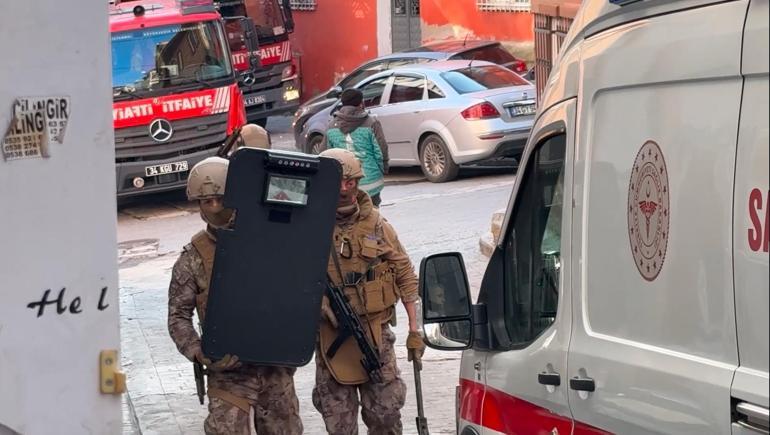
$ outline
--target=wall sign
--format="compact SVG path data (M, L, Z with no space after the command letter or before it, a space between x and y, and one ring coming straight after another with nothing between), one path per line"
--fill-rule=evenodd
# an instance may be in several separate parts
M15 102L12 109L13 116L10 124L6 130L2 144L2 156L5 161L33 158L49 157L49 144L53 142L62 144L71 110L69 97L57 96L50 97L28 97L18 98Z

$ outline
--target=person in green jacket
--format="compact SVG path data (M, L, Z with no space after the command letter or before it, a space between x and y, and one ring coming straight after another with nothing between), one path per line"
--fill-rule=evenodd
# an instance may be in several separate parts
M362 164L365 176L361 181L360 189L369 194L375 207L379 207L381 200L381 192L384 187L384 175L388 173L388 152L387 143L380 122L366 111L363 102L363 93L357 89L347 89L340 95L342 106L334 115L329 125L322 148L342 148L353 152Z

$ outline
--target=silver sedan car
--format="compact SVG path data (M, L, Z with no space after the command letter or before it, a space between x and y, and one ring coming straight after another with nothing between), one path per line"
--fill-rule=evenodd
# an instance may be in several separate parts
M533 85L509 69L488 62L472 61L447 61L399 68L374 75L355 85L364 93L364 103L370 113L380 119L388 144L391 166L420 166L428 181L445 182L456 178L460 165L474 165L519 159L522 153L534 121L535 109L535 89ZM302 136L304 141L303 152L319 153L323 137L333 113L340 108L337 103L313 116L306 124Z

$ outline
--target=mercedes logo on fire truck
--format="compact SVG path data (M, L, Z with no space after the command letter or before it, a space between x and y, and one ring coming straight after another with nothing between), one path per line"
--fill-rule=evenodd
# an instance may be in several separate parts
M160 143L168 141L172 137L173 133L173 129L169 121L165 119L160 118L153 120L149 127L149 133L152 139Z
M247 86L251 86L255 84L256 83L256 79L253 73L250 72L243 75L243 83Z
M638 152L632 171L629 188L628 203L628 227L631 250L637 268L644 279L651 282L655 280L661 272L666 255L670 224L670 198L668 174L663 153L658 144L652 141L647 141Z

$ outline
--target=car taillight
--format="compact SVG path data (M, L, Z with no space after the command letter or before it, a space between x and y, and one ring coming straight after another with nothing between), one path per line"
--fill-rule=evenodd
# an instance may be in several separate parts
M523 73L527 71L527 66L525 62L519 60L514 63L513 68L515 72L519 73Z
M494 105L488 102L484 102L473 106L461 112L461 115L467 120L480 120L496 118L500 117L500 113L494 106Z
M295 78L297 69L296 68L293 64L284 68L282 72L282 80L289 80Z

